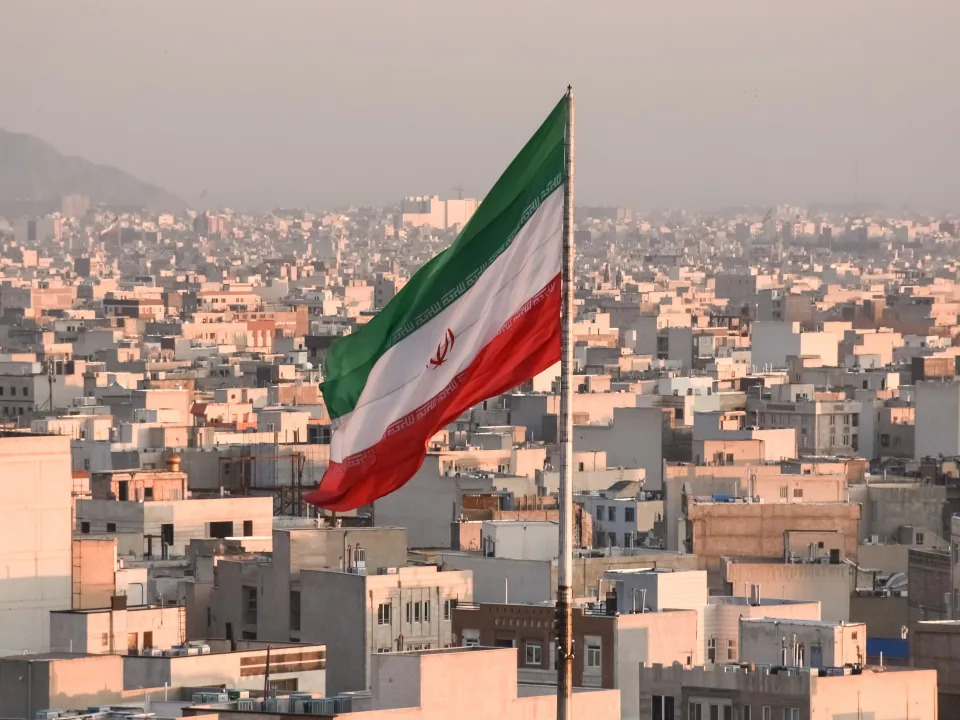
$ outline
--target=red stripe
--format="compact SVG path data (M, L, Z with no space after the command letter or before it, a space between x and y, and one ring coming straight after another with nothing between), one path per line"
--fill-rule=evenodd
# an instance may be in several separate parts
M481 401L511 389L559 361L560 357L560 275L533 297L538 301L528 304L512 317L494 339L478 353L471 364L441 393L405 419L392 425L403 429L383 437L373 446L338 463L330 463L318 489L306 496L306 502L331 510L344 511L364 506L400 488L419 470L426 456L426 447L431 437L469 408Z

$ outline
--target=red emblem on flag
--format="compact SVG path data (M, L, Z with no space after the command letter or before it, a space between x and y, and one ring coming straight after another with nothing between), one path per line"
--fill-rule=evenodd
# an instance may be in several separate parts
M448 328L443 342L438 344L435 356L429 360L428 368L436 368L442 365L447 359L449 352L453 349L455 341L455 336L451 329Z

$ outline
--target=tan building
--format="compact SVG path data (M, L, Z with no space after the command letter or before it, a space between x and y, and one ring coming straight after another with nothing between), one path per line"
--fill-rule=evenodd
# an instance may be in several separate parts
M690 504L687 511L691 533L690 551L699 557L708 571L718 572L722 557L754 557L785 558L785 533L792 531L823 532L837 535L842 558L857 559L860 505L846 503L802 503L780 504L756 503L720 503L699 500Z
M453 714L460 720L545 720L556 717L556 690L551 686L518 684L515 650L490 648L450 648L452 649L383 654L372 657L372 682L369 696L360 695L349 698L349 711L326 711L325 715L335 714L360 720L448 720ZM617 720L620 716L619 694L616 690L578 689L573 694L571 711L573 716L601 720ZM184 709L184 717L192 717L217 713L223 718L243 718L263 720L280 720L291 715L275 711L238 711L238 702L220 704L199 705ZM254 700L239 702L259 708L261 704Z
M50 616L50 643L52 649L62 652L97 654L137 654L144 649L168 649L185 641L185 607L174 605L166 607L148 606L126 607L123 598L118 598L114 608L60 611L52 612Z
M655 666L640 668L639 677L642 716L669 720L718 718L724 720L749 717L753 720L815 720L819 718L870 718L874 720L938 720L937 679L934 670L845 667L833 675L823 675L816 669L782 668L778 670L763 668L751 669L738 666L682 668Z
M749 597L754 586L761 595L776 597L780 599L819 603L822 620L845 621L850 620L850 597L853 586L853 569L847 564L799 563L788 563L771 559L729 558L724 561L722 572L723 584L728 592Z
M71 535L70 528L72 480L69 438L13 432L0 432L0 601L0 655L49 649L49 611L71 608Z

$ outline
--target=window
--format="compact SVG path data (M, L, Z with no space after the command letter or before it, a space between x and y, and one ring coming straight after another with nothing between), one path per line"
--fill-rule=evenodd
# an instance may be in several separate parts
M169 545L173 545L174 539L174 526L171 522L171 524L161 524L161 539L162 543Z
M243 595L244 623L250 625L257 625L257 588L252 586L242 586Z
M90 523L87 521L82 521L81 524L81 533L84 534L89 534L90 532Z
M153 631L145 631L143 634L143 648L148 649L153 649Z
M388 603L382 603L378 605L377 616L377 625L389 625L391 622L391 605Z
M382 654L391 652L391 648L389 647L378 647L377 652L378 654Z
M608 519L611 523L616 521L616 507L611 505L608 509Z
M736 662L738 657L737 650L737 641L733 639L728 639L727 644L727 660Z
M616 533L610 532L608 535L608 547L615 547L617 544L617 540Z
M584 470L584 464L583 462L579 462L578 465L578 471L583 472Z
M783 709L783 715L782 713L783 720L800 720L799 708L788 707Z
M923 545L924 543L924 533L920 532L916 532L915 537L915 544L918 545Z
M4 394L4 389L1 385L0 387L0 396L3 396Z
M712 663L716 663L716 653L717 641L715 637L708 638L707 649L707 658L708 662Z
M635 508L628 507L624 509L624 521L630 523L635 522L635 515L636 513Z
M413 605L413 622L419 623L422 622L422 616L421 612L422 604L419 602L415 602Z
M772 720L772 710L770 706L762 706L762 720Z
M632 547L632 533L624 533L623 547L628 548Z
M752 720L752 714L750 705L743 705L741 711L741 720Z
M782 500L786 500L788 497L788 487L784 485L785 486L780 486L779 491L781 501Z
M603 521L605 517L605 506L599 505L596 508L596 516L599 521Z
M253 536L253 520L244 520L243 523L243 537L249 537Z
M688 720L703 720L703 715L702 711L703 707L700 703L694 702L690 702L688 708Z
M851 418L852 421L851 424L854 427L858 427L859 423L859 414L853 414Z
M451 599L445 599L443 606L443 620L451 620L453 602Z
M154 489L151 487L145 487L144 490L144 500L152 500L154 497Z
M116 523L112 522L108 522L107 524L106 522L106 532L111 533L115 533L116 531Z
M22 394L23 396L27 396L28 392L27 388L23 386L22 390Z
M289 600L290 618L290 631L299 631L301 628L301 595L300 591L291 591Z
M406 623L410 624L413 620L412 611L413 602L407 602L405 605L405 617Z
M734 454L732 453L727 453L726 456L726 464L731 465L733 464L734 460Z
M422 610L423 622L430 623L430 605L429 601L425 601L421 603L422 605Z
M674 697L670 696L652 695L652 720L675 720L674 709Z
M101 641L102 647L107 647L109 643L109 634L107 633L102 633L101 637Z
M227 538L233 536L233 521L220 521L218 522L211 522L209 536L211 538Z
M597 675L601 674L602 666L601 643L601 638L594 636L585 636L584 641L586 648L586 666L584 674Z
M525 641L525 664L528 666L533 666L540 667L542 663L542 644L538 641Z
M803 497L803 489L801 488L794 488L793 491L793 495L794 499L802 499Z

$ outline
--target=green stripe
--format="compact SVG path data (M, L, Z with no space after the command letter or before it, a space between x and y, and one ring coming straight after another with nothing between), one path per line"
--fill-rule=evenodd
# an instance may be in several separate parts
M562 183L564 167L564 137L566 122L566 100L565 96L513 161L481 203L471 219L451 246L424 265L382 311L358 331L334 342L328 351L324 364L323 397L331 418L340 417L352 411L359 399L370 372L381 355L458 299L510 244L519 229L523 226L546 196Z

